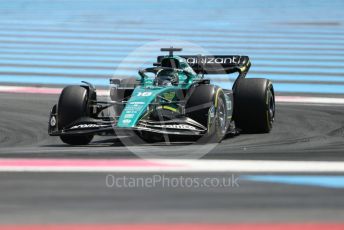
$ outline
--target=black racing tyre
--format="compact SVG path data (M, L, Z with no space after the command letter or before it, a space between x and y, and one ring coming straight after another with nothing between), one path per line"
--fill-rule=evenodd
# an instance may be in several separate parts
M215 90L215 86L211 85L199 85L185 96L187 101L185 107L186 112L187 116L201 124L206 127L207 127L208 121L208 112L213 103L214 94Z
M222 141L226 134L230 121L228 120L227 107L225 96L223 90L214 86L210 85L202 85L197 87L190 97L186 105L186 111L192 111L187 113L187 116L193 119L201 124L207 128L208 130L207 134L199 139L202 143L217 143Z
M80 118L85 116L89 116L88 105L88 93L87 89L81 86L68 86L63 89L58 102L57 112L58 122L58 127L60 130L66 127L76 120ZM63 142L72 145L85 145L92 141L94 135L61 135L60 138Z
M273 86L271 81L267 79L259 78L246 78L242 79L238 79L238 80L234 89L234 118L236 127L240 128L243 132L250 133L268 133L272 128L273 123L275 116L275 99Z

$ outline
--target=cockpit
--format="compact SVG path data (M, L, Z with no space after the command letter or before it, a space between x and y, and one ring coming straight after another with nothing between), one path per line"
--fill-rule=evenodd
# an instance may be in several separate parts
M151 68L147 68L139 71L139 74L145 79L151 78L153 77L154 78L153 85L160 86L175 86L179 84L179 73L182 71L177 69L165 67L155 67Z
M190 75L196 75L196 74L192 68L189 65L184 58L168 57L166 57L161 60L161 67L172 68L176 69L180 69L186 72Z
M161 61L156 67L148 68L139 71L140 76L144 79L153 79L151 84L158 86L176 86L182 83L187 83L189 79L190 79L197 74L193 70L188 64L184 58L176 57L164 57Z
M173 69L161 69L157 74L155 81L156 85L161 86L165 86L178 85L179 83L179 79L178 72Z

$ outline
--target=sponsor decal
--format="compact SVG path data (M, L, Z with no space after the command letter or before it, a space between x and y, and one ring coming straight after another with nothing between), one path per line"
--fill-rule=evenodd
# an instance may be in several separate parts
M169 101L172 101L176 95L176 92L172 91L173 92L167 92L163 94L163 98L164 98Z
M122 123L127 124L131 122L131 119L124 119L122 122Z
M81 125L76 125L70 128L71 129L80 129L93 128L97 128L106 127L107 125L91 124L79 124Z
M133 118L134 116L134 114L132 114L128 113L130 114L126 114L125 113L124 118Z
M147 97L152 95L152 92L139 92L137 95L137 96L142 97Z
M143 102L131 102L128 104L133 105L141 105L146 103Z
M186 59L187 63L192 65L197 64L239 64L240 60L240 56L234 56L230 57L192 57Z
M196 128L190 125L184 124L172 124L170 125L160 125L156 127L158 127L172 129L182 129L193 130L197 130Z
M129 103L126 107L127 112L128 110L132 110L136 111L142 108L145 104L144 102L133 102Z

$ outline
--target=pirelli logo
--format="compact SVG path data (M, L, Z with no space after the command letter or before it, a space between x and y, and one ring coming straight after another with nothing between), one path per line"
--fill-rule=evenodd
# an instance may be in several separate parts
M187 63L191 65L198 64L236 64L236 65L240 63L240 56L234 56L230 57L190 57L186 58Z

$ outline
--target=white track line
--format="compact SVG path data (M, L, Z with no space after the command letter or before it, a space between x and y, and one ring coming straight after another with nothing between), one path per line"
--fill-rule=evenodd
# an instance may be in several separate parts
M306 161L274 161L252 160L150 160L149 162L163 165L139 166L123 166L119 165L102 167L95 163L94 165L90 164L86 166L80 166L71 164L67 166L41 165L40 166L20 165L13 164L0 166L0 171L3 172L138 172L142 173L147 172L156 173L163 172L182 172L186 173L191 172L232 172L251 173L255 172L262 173L344 173L344 162ZM117 160L109 160L114 162ZM60 161L57 158L56 161Z
M276 101L278 102L297 103L301 103L320 104L344 104L344 98L339 98L321 97L317 97L299 96L276 96Z

